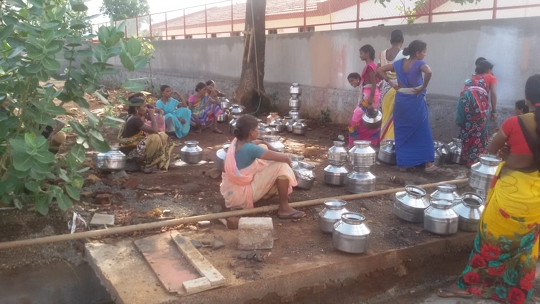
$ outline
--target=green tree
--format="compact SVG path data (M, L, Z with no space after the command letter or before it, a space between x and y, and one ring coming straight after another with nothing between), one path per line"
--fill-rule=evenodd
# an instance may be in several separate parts
M81 166L86 157L85 150L91 148L101 152L110 150L100 131L103 126L116 127L121 120L107 114L101 118L91 112L84 94L97 94L106 105L110 103L97 92L102 76L119 74L109 62L113 58L119 56L122 64L129 73L144 68L149 60L142 53L141 42L134 38L124 40L123 23L117 27L113 25L100 27L97 34L99 43L90 42L97 36L87 34L89 20L83 0L27 0L7 0L0 3L0 202L22 208L24 203L33 203L38 213L47 214L49 206L55 204L63 211L72 206L72 200L79 200L79 190L83 187L84 180L81 174L88 169ZM55 125L54 117L65 114L64 104L72 101L78 104L88 120L87 127L76 121L68 121L69 125L77 135L76 143L67 154L56 157L49 150L49 142L41 135L46 125ZM144 83L126 78L122 87L130 92L144 89ZM64 82L63 88L58 90L48 81L52 79Z
M99 8L103 15L108 16L114 20L126 19L149 14L149 6L147 0L103 0L103 5Z

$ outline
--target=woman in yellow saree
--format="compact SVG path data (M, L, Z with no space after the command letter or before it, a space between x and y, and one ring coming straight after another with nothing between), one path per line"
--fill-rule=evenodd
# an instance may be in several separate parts
M154 107L147 105L143 98L129 98L131 104L128 111L129 115L119 132L118 138L120 145L120 149L127 157L127 162L138 162L142 163L142 170L146 173L151 173L153 167L163 171L167 171L169 166L171 153L175 145L164 132L159 131L156 120ZM151 121L151 127L144 123L145 119ZM151 134L145 137L145 133Z
M528 79L525 88L526 101L535 112L518 116L514 116L505 121L488 146L488 151L493 154L504 155L505 161L500 164L487 199L486 207L481 217L479 229L468 264L454 285L439 290L439 297L457 297L468 298L474 295L493 299L504 303L521 304L531 297L533 292L533 284L538 256L538 238L540 230L540 156L539 150L540 130L540 75L534 75Z

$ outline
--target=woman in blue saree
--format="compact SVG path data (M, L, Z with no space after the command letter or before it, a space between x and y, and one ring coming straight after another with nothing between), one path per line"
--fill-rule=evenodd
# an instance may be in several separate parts
M190 129L191 110L187 106L184 102L181 103L177 100L171 97L173 93L169 85L164 85L160 87L162 96L161 99L156 102L156 108L164 110L164 115L167 135L168 134L174 133L177 138L181 138L187 135ZM179 96L180 96L178 92L174 92Z
M415 170L416 166L425 165L425 172L436 172L440 169L434 165L434 145L428 115L427 105L425 100L426 90L432 75L431 69L423 60L427 51L427 44L416 39L403 51L403 55L411 57L407 59L401 59L391 64L380 67L377 71L380 77L388 81L386 72L396 72L398 84L389 82L396 91L395 103L393 112L394 120L395 142L397 165L401 171Z

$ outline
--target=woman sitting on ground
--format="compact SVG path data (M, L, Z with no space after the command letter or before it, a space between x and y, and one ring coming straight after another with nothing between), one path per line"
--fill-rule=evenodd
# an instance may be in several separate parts
M141 162L143 166L142 169L144 173L151 173L154 166L163 171L168 171L171 153L175 145L164 132L159 132L155 115L155 110L153 106L147 105L143 98L130 98L130 105L128 111L128 116L118 135L118 139L120 144L120 150L127 155L128 162ZM145 124L145 119L151 121L151 127ZM146 137L145 133L152 134Z
M187 135L190 129L191 110L187 108L187 104L184 102L180 102L170 96L175 95L182 99L181 95L176 91L172 92L170 86L166 85L161 85L161 91L162 97L156 103L156 107L163 110L165 119L166 131L169 134L174 134L177 138L181 138Z
M252 116L246 115L238 118L234 132L235 138L228 149L224 167L225 171L222 175L222 182L220 186L220 191L225 200L226 208L253 208L255 202L278 193L279 200L278 218L295 219L304 217L305 213L294 209L289 205L288 196L292 191L292 187L298 185L291 165L291 159L285 153L274 152L271 146L256 140L258 136L258 120Z
M516 115L520 115L529 113L529 108L525 100L520 100L515 102L515 111Z
M469 298L474 295L485 298L490 298L504 303L519 304L524 303L532 297L538 257L540 226L540 171L540 75L534 75L527 80L525 87L526 100L533 113L510 117L503 124L487 148L490 154L496 154L508 144L509 152L504 161L500 163L488 194L487 201L478 226L479 228L469 260L457 282L445 288L440 289L438 293L439 297L454 297Z
M222 112L221 108L217 102L217 99L214 99L206 95L207 91L207 85L201 82L196 85L195 91L198 93L189 97L189 108L191 111L191 124L196 127L196 132L201 133L202 129L208 127L212 124L212 131L218 133L222 133L222 131L217 128L217 118Z

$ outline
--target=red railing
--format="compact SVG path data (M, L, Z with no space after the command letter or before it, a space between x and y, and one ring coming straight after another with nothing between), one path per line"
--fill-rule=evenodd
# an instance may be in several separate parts
M478 3L462 5L446 0L425 0L424 4L415 8L415 0L393 0L384 7L373 0L267 0L266 17L266 28L268 34L329 30L415 23L493 19L540 16L540 0L482 0ZM166 12L126 19L125 35L163 40L237 36L242 35L245 26L246 8L245 0L226 0L218 2ZM94 31L103 24L93 24ZM119 19L116 23L124 21Z

